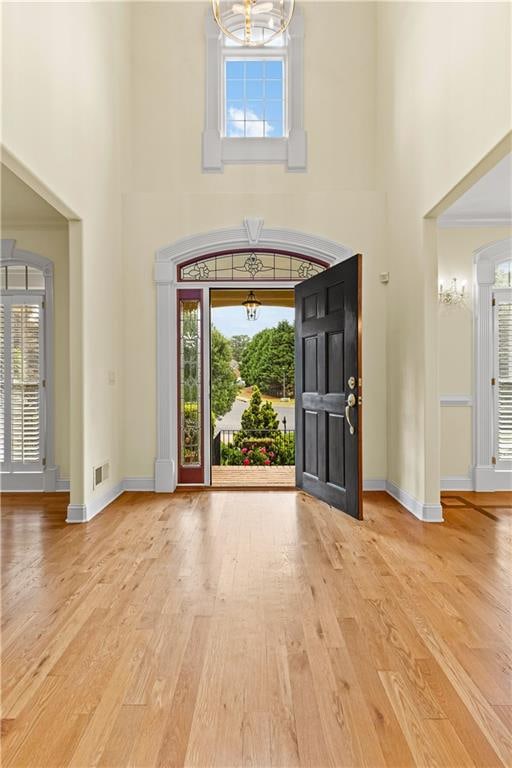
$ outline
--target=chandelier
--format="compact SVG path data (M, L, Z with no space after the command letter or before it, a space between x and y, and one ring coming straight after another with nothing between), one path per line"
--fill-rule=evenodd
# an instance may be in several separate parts
M457 278L453 277L448 287L444 286L442 281L439 286L439 303L447 305L455 305L464 303L466 295L465 288L467 287L464 280L459 287L457 283Z
M241 305L245 307L247 315L247 319L250 321L255 321L259 314L259 310L261 306L261 302L257 300L255 295L252 289L248 294L246 300Z
M212 4L214 17L223 34L240 45L250 47L265 45L269 43L284 32L290 23L294 11L295 0L237 0L212 0Z

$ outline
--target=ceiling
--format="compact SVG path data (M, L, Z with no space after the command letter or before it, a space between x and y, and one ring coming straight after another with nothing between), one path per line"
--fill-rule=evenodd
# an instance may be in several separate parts
M454 226L505 225L512 223L512 156L510 153L477 182L438 218L438 225L443 227Z
M45 225L61 225L66 221L62 215L2 164L1 169L1 217L3 225L27 225L34 226L38 224Z
M241 305L246 300L248 292L253 288L249 284L247 289L212 289L210 294L211 300L211 307L215 308ZM261 301L263 306L269 306L294 307L294 289L262 289L254 288L257 300Z

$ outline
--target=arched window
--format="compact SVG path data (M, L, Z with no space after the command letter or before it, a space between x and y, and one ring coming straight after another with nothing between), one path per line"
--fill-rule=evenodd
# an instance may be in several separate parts
M512 260L508 260L500 262L496 265L495 272L495 278L494 287L499 288L508 288L512 287Z
M190 261L178 267L178 279L183 282L248 281L301 281L322 272L327 268L327 264L315 259L291 253L261 249L252 251L225 251Z

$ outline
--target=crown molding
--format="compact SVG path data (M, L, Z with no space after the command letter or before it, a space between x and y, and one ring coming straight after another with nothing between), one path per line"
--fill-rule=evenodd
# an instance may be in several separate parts
M512 217L508 216L496 217L460 217L440 216L437 221L437 226L442 229L447 228L467 228L512 226Z

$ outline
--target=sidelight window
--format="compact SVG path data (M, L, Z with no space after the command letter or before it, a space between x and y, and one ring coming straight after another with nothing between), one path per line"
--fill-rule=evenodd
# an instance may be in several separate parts
M180 461L179 482L197 482L202 480L202 446L203 442L202 427L202 401L201 392L203 375L202 370L202 318L200 293L195 291L179 291L179 317L180 333L179 356L179 416L180 420L179 441L179 451Z

